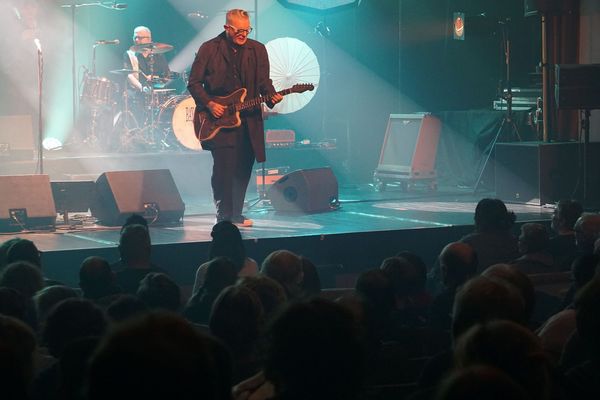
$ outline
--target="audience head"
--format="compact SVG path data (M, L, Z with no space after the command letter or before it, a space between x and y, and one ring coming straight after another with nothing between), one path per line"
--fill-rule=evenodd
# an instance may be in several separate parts
M302 264L302 272L303 278L301 284L301 288L303 292L303 295L308 296L318 295L321 291L321 282L318 273L316 265L306 257L300 256Z
M524 304L524 308L526 321L530 320L533 314L535 306L535 288L530 278L516 267L508 264L496 264L489 267L482 272L482 276L493 279L504 281L514 286L518 290L522 297Z
M256 276L250 276L241 278L236 285L243 286L253 291L258 296L264 312L265 320L269 320L274 313L287 301L287 296L284 288L276 281L264 275L260 275Z
M454 242L445 246L440 253L439 258L442 280L447 287L456 287L460 285L476 274L478 266L477 256L473 248L468 244L460 242Z
M594 245L594 249L593 253L598 256L600 256L600 237L595 241Z
M576 240L576 244L579 250L584 253L593 253L594 245L600 234L600 214L588 213L583 213L580 218L576 222L574 228Z
M435 400L457 400L474 399L497 400L528 400L530 399L525 390L504 372L494 367L487 365L475 365L465 368L457 369L450 374L440 385Z
M27 313L27 300L20 292L15 289L6 287L0 287L0 314L3 315L13 317L22 321L24 321L26 317Z
M179 316L164 312L153 312L117 326L113 331L103 338L90 363L87 386L87 398L91 400L102 400L110 398L169 399L215 399L218 388L223 385L219 381L223 375L217 370L210 340L198 333L189 323Z
M575 200L565 199L558 202L554 211L551 225L552 229L558 233L568 232L572 232L576 222L583 212L583 208L581 204Z
M296 298L301 294L300 286L303 279L302 264L301 258L293 252L286 250L278 250L269 254L262 263L261 269L261 273L275 280L283 286L289 299Z
M14 242L8 249L6 257L6 264L22 261L28 262L37 267L41 270L41 260L40 253L38 249L32 241L25 239L21 239Z
M151 309L163 309L175 312L179 311L181 304L181 292L179 287L167 274L153 272L148 274L140 281L136 296L141 300Z
M208 263L204 280L201 292L217 295L226 287L235 284L237 277L238 269L228 257L217 257L210 260Z
M129 265L146 264L150 262L151 246L151 241L148 229L144 225L134 224L125 227L121 234L119 244L119 250L122 261Z
M117 291L114 274L111 269L109 264L104 258L93 256L87 258L82 262L79 273L79 285L82 290L83 297L93 299L98 299L116 293Z
M483 276L478 276L468 281L457 291L453 307L452 335L455 341L467 330L476 324L496 319L505 319L521 324L526 324L525 306L523 298L515 287L503 281Z
M40 324L43 324L50 310L60 302L70 298L79 298L77 291L75 289L61 285L56 285L42 288L34 297L34 301L36 308L38 320Z
M404 259L413 265L416 269L419 277L416 283L419 291L424 291L426 286L427 274L427 267L423 260L417 255L409 251L402 251L395 255L398 257Z
M134 213L129 216L125 221L121 228L120 232L122 234L124 230L127 226L134 225L140 225L145 227L148 228L148 222L146 218L139 214Z
M598 339L600 336L600 278L596 277L590 281L576 294L575 301L576 317L577 331L585 347L586 352L594 363L600 363L600 343Z
M483 198L485 199L480 200L476 207L474 218L476 231L481 233L486 232L500 232L510 230L516 220L516 216L512 211L508 211L505 204L499 199Z
M69 298L58 303L48 314L42 332L42 337L51 355L59 358L67 345L76 339L91 336L102 336L106 327L106 321L103 313L101 309L89 300L85 299L81 299Z
M34 353L36 349L36 345L35 336L31 328L21 321L10 316L0 315L0 386L3 398L10 399L26 399L30 397L27 394L28 388L34 376Z
M242 286L231 286L224 289L216 299L213 305L209 321L209 327L212 334L223 341L235 356L239 356L249 354L255 351L257 342L263 325L264 317L262 306L258 297L252 290Z
M0 287L9 287L18 291L28 299L31 299L35 293L42 289L44 282L40 269L29 262L23 261L17 261L6 266L0 277Z
M418 293L419 291L420 276L419 272L412 263L403 258L397 257L391 257L384 259L380 267L382 271L390 280L394 289L395 295L398 300L407 298Z
M289 304L272 322L267 333L269 340L264 368L265 377L274 384L276 391L282 398L347 399L356 398L360 390L364 371L364 347L352 314L341 305L321 298L314 298L309 301Z
M16 237L5 241L1 244L0 245L0 272L2 271L4 267L8 264L7 259L7 254L9 249L12 245L18 241L23 240L20 238Z
M124 294L119 296L110 303L106 310L107 316L112 323L120 323L137 317L149 311L148 306L136 296L128 294Z
M506 320L498 320L480 323L473 326L460 337L455 345L454 351L457 368L462 368L484 364L500 369L522 387L523 387L531 400L541 400L548 399L551 384L550 361L546 356L538 338L526 328L516 323Z
M519 250L521 254L529 254L544 251L548 249L549 241L549 235L545 226L538 223L526 223L521 226L521 232L518 241Z
M363 272L358 276L355 288L356 292L367 300L369 304L369 309L376 314L383 320L387 319L395 304L394 291L394 287L389 277L381 269L372 269Z
M209 249L209 259L221 256L228 257L233 263L239 272L243 268L246 258L246 254L242 239L241 233L236 225L229 221L221 221L213 226L211 233L212 240Z

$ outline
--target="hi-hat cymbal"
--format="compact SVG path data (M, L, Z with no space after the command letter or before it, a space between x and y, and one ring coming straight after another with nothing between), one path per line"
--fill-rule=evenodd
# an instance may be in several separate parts
M129 50L136 52L140 52L144 50L149 50L154 53L157 54L165 53L171 51L173 48L173 46L168 44L162 43L158 43L150 42L152 43L147 43L136 45L131 46Z
M119 74L123 75L137 72L140 72L135 70L129 69L118 69L116 70L111 70L110 73L115 74Z

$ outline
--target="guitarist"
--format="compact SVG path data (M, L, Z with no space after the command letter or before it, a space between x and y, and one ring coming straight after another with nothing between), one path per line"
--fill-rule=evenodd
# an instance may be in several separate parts
M248 99L262 95L272 95L267 105L271 108L283 98L281 94L277 94L269 75L269 62L265 45L247 37L252 30L248 13L240 8L227 11L224 31L220 35L202 44L196 55L190 74L188 88L196 104L196 111L207 110L216 118L223 117L227 107L212 100L214 96L225 96L242 87L247 89ZM260 107L240 112L241 124L238 128L223 129L214 138L202 142L203 149L210 150L213 158L213 166L211 182L217 213L217 222L225 220L230 221L239 226L250 227L254 222L242 215L243 204L254 161L261 162L265 161L265 148L262 113Z

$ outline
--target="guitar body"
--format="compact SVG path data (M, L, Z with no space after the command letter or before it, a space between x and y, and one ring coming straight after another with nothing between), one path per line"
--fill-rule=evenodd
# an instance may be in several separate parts
M240 88L227 96L216 96L210 100L222 105L227 106L225 113L219 118L215 118L207 108L203 110L195 113L194 120L194 129L196 136L201 142L214 138L221 129L233 128L241 126L241 121L239 113L235 108L235 104L243 103L248 91L244 88Z
M240 88L227 96L217 96L210 99L213 101L227 107L225 113L219 118L215 118L207 108L201 111L195 111L193 121L195 134L200 142L209 140L214 138L221 129L233 128L241 126L240 110L244 110L251 109L258 106L264 102L268 101L268 97L258 97L252 100L244 101L248 91L244 88ZM285 95L292 93L301 93L314 90L314 84L296 84L290 88L277 92L278 94Z

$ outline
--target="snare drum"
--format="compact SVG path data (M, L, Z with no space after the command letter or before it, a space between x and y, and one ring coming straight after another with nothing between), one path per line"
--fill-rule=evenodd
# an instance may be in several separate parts
M193 124L193 120L195 109L195 103L192 97L188 95L178 95L170 98L163 104L161 105L158 119L161 123L171 127L174 134L180 144L189 149L196 150L201 150L200 142L195 135Z
M107 105L112 104L114 95L116 90L115 85L108 79L104 77L87 77L84 81L81 97L82 102L84 102L90 105Z
M156 107L160 107L167 102L169 98L173 96L176 90L174 89L154 89L149 93L147 95L146 100L147 106L151 108Z

